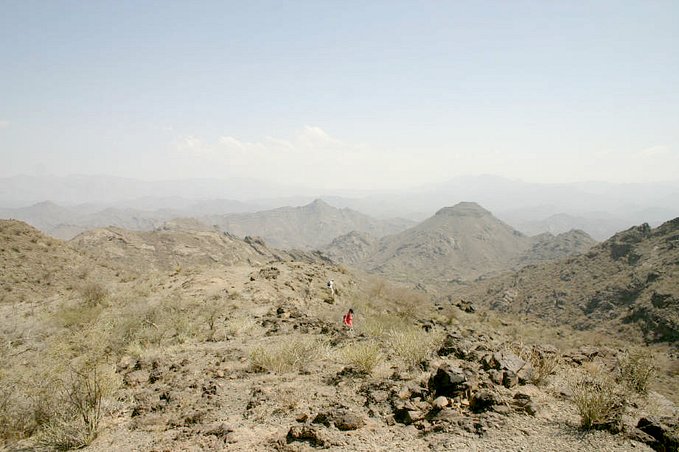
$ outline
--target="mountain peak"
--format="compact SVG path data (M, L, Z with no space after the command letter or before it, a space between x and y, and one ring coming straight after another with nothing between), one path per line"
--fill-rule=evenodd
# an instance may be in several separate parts
M487 210L482 207L477 203L473 202L461 202L453 206L445 207L436 212L436 216L448 215L451 216L471 216L478 217L490 215L492 214Z
M326 209L331 209L332 207L320 198L318 198L313 201L305 206L304 207L315 210Z

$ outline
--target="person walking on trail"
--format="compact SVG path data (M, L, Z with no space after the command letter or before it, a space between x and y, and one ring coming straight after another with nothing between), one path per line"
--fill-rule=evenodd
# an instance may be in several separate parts
M354 315L353 309L349 309L349 310L343 317L343 324L350 329L353 329L353 313Z
M332 295L334 298L335 292L335 288L334 281L335 280L331 279L327 282L327 286L331 293L331 297Z

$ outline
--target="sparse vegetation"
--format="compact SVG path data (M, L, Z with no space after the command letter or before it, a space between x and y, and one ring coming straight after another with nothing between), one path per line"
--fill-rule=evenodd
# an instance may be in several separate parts
M427 332L421 329L414 327L410 327L402 330L393 330L389 332L386 342L388 348L410 368L416 368L420 366L424 360L430 356L440 346L443 336L436 332Z
M644 395L648 391L649 385L656 371L656 367L650 354L641 350L637 349L635 350L626 350L618 357L617 364L617 375L620 382L625 385L631 390Z
M557 353L547 352L536 346L528 346L520 342L518 343L513 343L510 349L525 361L529 362L533 368L533 372L529 381L536 385L542 385L546 383L547 377L554 374L558 368L560 360Z
M66 450L83 447L87 445L96 438L103 413L103 405L104 399L112 395L117 388L119 383L112 368L100 365L85 364L81 369L70 369L66 376L55 381L56 386L56 395L54 405L50 406L49 416L40 428L38 436L38 440L42 445L59 450Z
M253 370L258 371L270 371L278 373L283 373L302 370L309 364L324 356L327 352L326 346L322 341L317 338L301 336L289 339L283 342L278 341L264 346L255 347L250 354L250 360Z
M368 374L372 373L375 368L384 358L381 348L376 342L370 341L356 343L350 344L344 347L340 350L340 357L343 362L362 373Z
M581 426L585 429L594 429L609 430L616 432L620 430L625 406L625 398L623 392L609 372L597 366L591 366L576 375L571 382L571 386L573 393L573 401L581 418Z

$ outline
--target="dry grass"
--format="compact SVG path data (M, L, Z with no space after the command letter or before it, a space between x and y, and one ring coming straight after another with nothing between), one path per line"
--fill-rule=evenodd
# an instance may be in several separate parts
M424 361L432 355L434 351L439 348L443 339L443 335L437 332L427 332L421 329L414 327L410 327L402 330L392 330L388 335L386 342L388 349L392 350L397 357L402 360L408 368L413 369L420 367Z
M371 374L375 368L384 358L381 348L377 342L370 341L345 345L339 352L341 361L362 373Z
M515 342L510 345L509 349L525 361L530 363L533 368L533 372L530 381L533 384L540 386L545 384L549 376L555 374L560 364L560 359L558 355L554 353L548 353L535 346L530 346L526 345L521 342Z
M596 366L591 366L573 377L570 383L573 394L573 401L581 418L581 426L585 429L593 429L610 430L616 432L620 430L625 407L625 394L609 372Z
M78 369L70 369L69 373L55 382L56 395L52 403L47 420L42 424L38 433L38 443L49 448L59 450L67 450L84 447L92 442L97 436L99 429L99 425L103 415L103 403L106 398L111 396L120 384L114 370L110 366L96 365L86 365Z
M641 394L646 394L650 384L656 372L656 366L652 356L648 351L638 350L626 350L617 358L617 371L618 381L626 386L631 390Z
M316 338L310 337L295 337L282 342L279 340L275 342L262 346L255 347L250 354L250 360L253 370L258 371L271 371L277 373L283 373L303 370L309 364L327 355L327 347L324 342Z

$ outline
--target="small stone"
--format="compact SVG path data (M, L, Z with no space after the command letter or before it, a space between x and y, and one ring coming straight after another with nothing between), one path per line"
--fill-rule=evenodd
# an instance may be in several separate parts
M312 426L304 425L302 426L292 426L287 433L286 438L288 444L295 441L305 441L315 446L323 446L327 444L327 441L319 430Z
M443 396L440 396L435 399L434 398L433 405L434 407L440 410L449 405L449 401L447 397Z
M356 414L349 412L344 412L336 416L334 420L334 424L338 429L343 431L356 430L364 426L365 422L363 418Z
M517 385L518 385L519 381L517 374L513 371L509 370L504 370L503 375L502 384L507 388L511 388Z
M422 412L416 410L400 409L395 412L394 417L395 421L407 425L409 425L417 421L422 419L424 417Z
M509 406L505 405L497 405L492 407L493 411L499 414L504 415L508 415L511 413L511 409Z
M534 401L529 401L524 407L525 412L534 417L537 413L537 406Z

